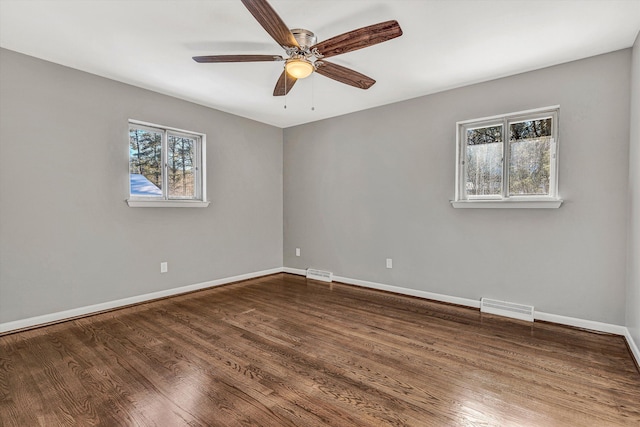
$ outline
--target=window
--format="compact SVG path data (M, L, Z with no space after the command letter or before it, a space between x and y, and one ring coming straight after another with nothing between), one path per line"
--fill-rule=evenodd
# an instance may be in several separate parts
M558 197L557 177L558 107L547 108L457 123L457 144L456 197L452 203L454 207L559 207L562 202Z
M206 199L205 176L205 135L187 131L130 120L129 125L129 197L127 201L130 207L208 207Z

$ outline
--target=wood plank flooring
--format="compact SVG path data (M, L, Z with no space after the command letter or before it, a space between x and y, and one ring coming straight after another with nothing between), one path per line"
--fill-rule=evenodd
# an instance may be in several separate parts
M0 426L104 425L109 426L588 426L640 426L640 376L622 337L588 332L546 323L527 323L482 314L476 310L333 283L313 282L294 275L278 274L0 337Z

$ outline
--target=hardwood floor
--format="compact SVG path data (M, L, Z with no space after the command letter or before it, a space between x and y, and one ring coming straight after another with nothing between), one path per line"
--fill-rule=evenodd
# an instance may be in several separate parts
M640 425L640 376L622 337L583 331L546 323L525 323L482 314L476 310L338 284L315 282L294 275L278 274L0 337L0 426L106 425L213 426L588 426Z

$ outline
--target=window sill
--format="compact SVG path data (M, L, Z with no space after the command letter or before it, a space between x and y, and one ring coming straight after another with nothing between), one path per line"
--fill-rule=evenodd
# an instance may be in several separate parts
M126 201L129 207L140 208L170 207L173 208L179 207L180 208L205 208L209 206L210 202L206 201L190 200L139 200L127 199Z
M482 208L513 209L552 209L559 208L564 201L561 199L552 199L550 200L469 200L451 201L452 207L457 208Z

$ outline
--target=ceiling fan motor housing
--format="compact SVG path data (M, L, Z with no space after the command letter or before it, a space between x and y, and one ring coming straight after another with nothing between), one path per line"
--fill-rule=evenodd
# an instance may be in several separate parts
M314 33L308 30L304 29L290 29L291 32L298 43L302 51L306 51L312 46L314 46L317 42L317 38Z

